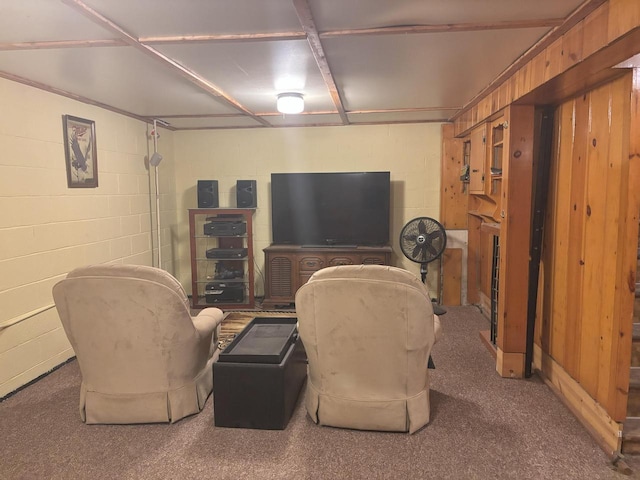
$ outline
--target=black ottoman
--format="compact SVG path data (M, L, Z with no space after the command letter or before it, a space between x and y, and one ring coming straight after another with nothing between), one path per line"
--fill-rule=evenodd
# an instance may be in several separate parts
M219 359L213 366L214 385L213 389L214 411L214 422L216 426L280 430L285 429L294 409L306 376L307 370L306 354L302 342L298 337L295 318L256 317L247 326L220 355Z

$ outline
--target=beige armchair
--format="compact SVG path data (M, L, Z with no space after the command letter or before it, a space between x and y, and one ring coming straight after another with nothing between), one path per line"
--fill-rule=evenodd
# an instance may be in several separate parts
M327 267L315 273L307 283L299 289L296 295L296 309L299 325L299 333L307 353L309 374L307 382L306 409L313 421L322 425L367 430L402 431L413 433L428 423L430 415L428 361L433 344L440 335L440 321L433 313L432 304L425 286L411 273L395 267L375 265Z
M191 317L188 298L179 282L165 271L152 267L128 265L94 265L75 269L53 287L54 301L67 336L76 354L82 377L79 408L81 419L90 424L115 424L173 422L201 410L212 390L212 364L218 357L217 334L223 316L222 311L216 308L203 309L196 317Z

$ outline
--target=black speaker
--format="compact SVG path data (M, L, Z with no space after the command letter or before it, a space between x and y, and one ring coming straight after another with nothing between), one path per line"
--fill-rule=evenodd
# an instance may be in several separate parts
M256 180L237 180L236 190L237 196L237 208L257 208Z
M197 180L197 194L198 208L219 208L218 191L218 180Z

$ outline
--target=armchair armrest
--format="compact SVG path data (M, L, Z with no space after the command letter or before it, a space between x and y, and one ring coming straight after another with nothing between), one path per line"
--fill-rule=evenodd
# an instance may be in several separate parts
M202 338L203 337L210 336L222 322L224 316L222 310L215 308L207 308L200 311L197 316L192 318L194 326Z

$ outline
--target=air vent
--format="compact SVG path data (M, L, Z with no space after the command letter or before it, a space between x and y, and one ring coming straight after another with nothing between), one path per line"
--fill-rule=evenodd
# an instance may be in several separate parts
M293 295L291 280L292 280L292 263L290 259L285 257L276 257L271 260L270 267L270 293L272 297L292 297Z

